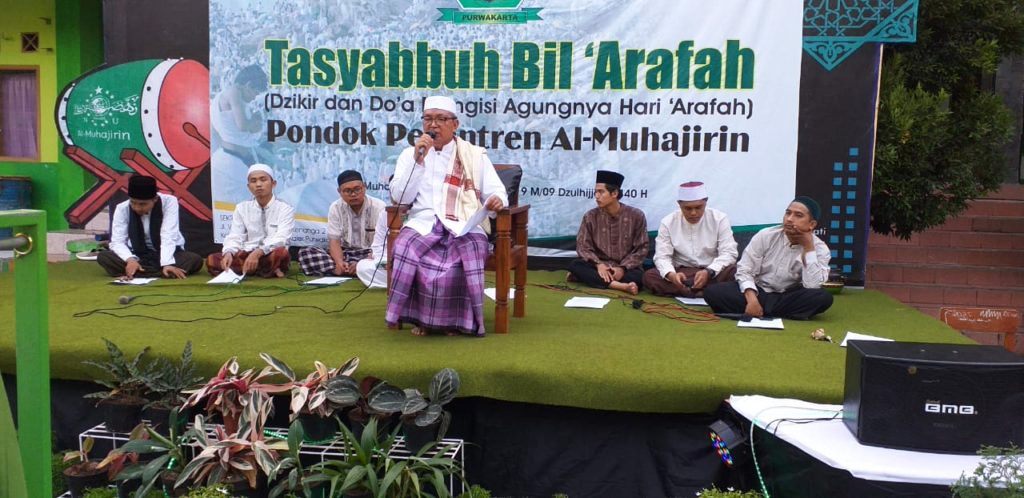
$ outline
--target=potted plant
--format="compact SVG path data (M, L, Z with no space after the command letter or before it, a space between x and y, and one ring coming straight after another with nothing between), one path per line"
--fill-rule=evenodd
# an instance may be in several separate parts
M239 427L237 433L228 433L222 425L213 426L214 438L209 438L203 415L196 415L195 422L189 433L199 453L184 466L175 483L175 487L188 483L203 485L226 484L234 495L257 496L264 491L264 483L258 477L269 475L278 463L278 451L287 450L287 443L275 438L265 440L263 436L262 423L259 419L251 419L247 410L239 420Z
M427 457L414 456L403 460L394 459L389 456L396 440L398 429L382 434L378 433L378 419L370 417L361 438L357 438L347 427L342 427L347 456L344 460L329 460L312 466L312 475L307 479L314 482L330 482L329 496L343 495L349 498L359 498L375 496L397 498L429 496L446 497L450 496L445 479L453 475L461 476L461 466L452 458L443 456Z
M288 447L286 456L280 459L274 469L269 473L268 478L272 485L268 498L276 498L286 493L289 495L311 497L324 495L326 480L322 475L315 475L309 470L303 467L300 452L302 443L305 437L302 423L297 419L290 424L287 440Z
M316 481L330 483L330 489L327 496L333 497L341 495L350 498L361 498L383 496L380 492L380 485L386 463L387 456L394 444L397 434L397 430L384 434L378 434L378 419L370 416L359 438L345 426L341 425L347 455L344 460L329 460L318 463L311 467L311 479Z
M971 475L964 473L951 487L952 496L958 498L1016 497L1024 495L1024 450L1014 445L1007 447L999 447L985 445L978 452L981 458L979 463Z
M405 401L405 393L400 389L380 379L368 375L360 382L359 389L360 395L355 406L347 413L351 429L356 439L360 439L364 428L371 419L377 420L382 433L387 433L391 415L400 412Z
M412 456L408 459L398 460L385 457L384 462L383 474L380 480L379 496L387 496L391 498L417 498L423 496L435 496L439 498L447 498L451 496L446 480L452 475L463 481L462 469L458 461L450 457L442 456L446 451L440 451L437 455L428 457L424 456Z
M147 386L156 399L148 403L144 408L143 414L153 425L156 430L162 434L167 435L168 431L164 425L169 418L170 411L174 408L183 406L187 398L182 392L195 386L201 381L203 377L196 375L196 368L192 358L192 341L187 341L181 354L180 360L176 363L162 357L156 359L151 369L153 374L147 380ZM189 418L182 413L178 418L181 423Z
M124 469L131 465L137 465L139 462L139 454L132 451L125 451L124 448L113 448L107 455L96 467L107 471L107 481L116 483L116 495L120 498L128 498L134 490L139 487L139 479L117 479ZM146 429L145 425L141 424L133 429L129 436L130 440L135 439L143 439L147 437Z
M239 422L245 411L249 411L248 415L253 424L249 427L263 427L272 412L273 405L269 395L289 390L290 386L261 382L267 377L273 374L273 369L268 366L257 373L252 368L239 374L239 367L236 357L232 357L223 364L217 374L200 387L187 392L189 396L184 407L194 407L204 400L206 413L220 414L227 434L237 434L240 426Z
M319 361L314 361L315 369L303 379L299 380L292 369L284 362L267 353L260 353L260 357L274 370L288 379L291 393L290 412L290 421L301 420L306 437L311 441L321 441L333 437L337 432L337 424L333 416L336 410L355 405L358 399L358 387L351 376L358 367L359 357L353 357L337 368L329 369Z
M443 438L450 424L451 414L442 408L457 395L461 382L458 374L454 369L446 368L435 374L430 384L427 398L415 389L406 389L405 394L405 401L402 408L402 425L406 445L410 452L419 453L422 449Z
M94 441L90 436L82 442L80 450L66 452L63 458L64 462L76 461L77 462L63 470L63 474L72 498L81 498L86 488L96 488L105 486L107 482L105 469L99 468L99 462L90 460L88 454L93 449Z
M140 437L131 439L119 449L123 452L129 452L153 457L149 461L128 466L114 477L118 481L139 480L140 484L135 494L135 498L141 498L154 489L166 491L169 496L177 496L184 494L184 490L175 490L173 485L187 461L183 448L185 439L179 432L181 428L179 421L179 408L173 408L167 420L168 435L164 435L149 427L145 428L148 439Z
M143 357L149 350L148 346L140 351L129 361L116 344L104 338L109 356L108 361L97 361L87 360L82 363L104 370L110 377L110 380L98 379L94 381L104 386L109 390L88 394L84 398L99 399L98 406L102 406L104 411L104 422L107 429L116 432L128 432L141 422L141 411L146 402L145 396L148 392L146 381L152 375L152 371L142 366L141 361Z

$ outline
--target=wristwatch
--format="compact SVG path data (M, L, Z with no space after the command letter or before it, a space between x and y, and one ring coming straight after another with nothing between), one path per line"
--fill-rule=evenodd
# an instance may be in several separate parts
M705 268L705 269L708 273L708 275L709 279L713 279L716 277L717 273L717 272L712 269L708 268Z

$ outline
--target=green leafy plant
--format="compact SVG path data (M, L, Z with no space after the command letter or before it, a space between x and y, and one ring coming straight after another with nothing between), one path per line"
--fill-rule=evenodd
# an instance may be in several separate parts
M113 488L105 487L100 488L90 488L86 489L83 495L82 494L83 498L117 498L117 490Z
M162 357L156 359L152 368L152 375L146 379L147 386L152 393L157 396L156 400L148 405L167 409L182 406L187 399L182 392L197 385L203 378L197 374L192 355L192 342L187 340L178 362L174 362Z
M144 367L141 361L150 348L145 347L129 360L118 346L106 338L103 338L110 359L104 361L97 361L89 360L83 361L84 364L98 368L107 374L111 379L98 379L94 381L104 386L109 390L86 394L85 398L99 399L105 401L121 400L141 403L145 403L145 395L150 391L146 383L153 375L151 368Z
M221 425L213 426L214 438L209 438L203 415L197 415L193 426L188 433L199 452L181 471L175 483L176 488L187 482L210 485L244 479L252 490L257 488L257 478L259 470L268 476L278 464L278 451L287 450L287 443L276 438L264 439L262 430L265 420L250 419L247 411L240 417L238 432L229 434Z
M372 496L393 498L432 497L450 497L445 479L453 475L462 478L462 469L458 462L451 458L442 456L428 457L414 456L401 460L391 458L389 454L395 443L398 428L386 434L378 434L378 419L370 418L361 436L357 439L347 427L341 426L348 455L344 460L330 460L319 463L311 467L310 482L330 482L329 497L345 493L368 493Z
M276 465L268 475L270 481L278 480L277 484L272 487L269 493L269 498L275 498L282 495L307 496L312 496L312 486L325 483L326 479L322 475L318 476L303 467L300 454L301 447L304 436L304 431L301 423L297 420L291 423L288 434L286 455L278 461Z
M1005 161L1003 148L1012 130L1011 115L999 96L980 85L984 75L994 74L1002 57L1024 51L1024 12L1018 0L949 0L941 2L923 2L919 10L917 43L886 46L882 73L874 176L872 184L871 225L874 231L907 239L914 233L936 226L965 210L969 201L997 188L1003 182Z
M67 485L64 478L64 470L71 466L71 462L65 461L63 452L52 453L51 460L51 483L53 495L56 497L64 494L67 490Z
M451 417L450 413L444 410L443 406L455 398L461 385L459 375L454 369L446 368L440 371L433 377L428 390L428 396L424 397L422 393L415 389L408 389L404 390L405 400L401 410L403 422L421 427L425 427L440 423L437 435L438 439L443 438L447 431Z
M963 475L951 486L952 496L959 498L1004 498L1024 496L1024 450L1014 445L1007 448L988 446L982 447L978 453L981 457L981 462L971 475Z
M730 487L725 490L721 490L716 487L709 488L706 488L696 493L696 496L703 498L760 498L762 497L761 493L752 490L746 491L734 490L736 489Z
M312 465L311 470L314 480L331 483L328 496L336 496L348 492L368 492L373 496L383 496L380 492L381 482L388 453L392 447L397 436L397 429L383 437L378 434L378 420L370 417L359 439L345 426L341 425L347 456L344 460L329 460Z
M353 357L337 368L329 369L319 361L314 362L315 370L300 380L287 364L267 353L260 353L260 357L275 371L287 378L290 382L291 401L290 406L291 420L295 420L300 413L309 413L325 418L333 416L336 410L355 405L358 400L358 384L351 376L359 366L359 357Z
M371 418L382 420L394 413L400 412L405 401L405 394L402 389L391 385L385 381L368 375L360 383L359 391L360 395L355 406L349 413L350 419L357 422L366 423Z
M184 497L189 498L224 498L225 496L229 496L229 491L225 485L213 485L211 486L204 486L193 489Z
M148 462L127 466L121 472L117 473L116 480L140 479L141 484L134 496L138 498L142 498L156 488L164 476L176 476L182 469L187 460L183 448L185 438L177 432L179 426L178 422L179 412L178 408L173 408L170 413L168 435L164 436L149 427L145 427L146 437L133 437L119 449L123 452L129 452L139 454L153 454L154 458Z
M490 491L478 485L472 485L468 490L458 495L458 498L491 498L491 494Z

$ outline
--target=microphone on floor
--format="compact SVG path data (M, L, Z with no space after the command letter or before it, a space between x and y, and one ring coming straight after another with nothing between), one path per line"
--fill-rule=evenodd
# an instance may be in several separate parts
M118 298L118 300L119 304L124 305L128 304L133 300L135 299L135 296L123 295Z

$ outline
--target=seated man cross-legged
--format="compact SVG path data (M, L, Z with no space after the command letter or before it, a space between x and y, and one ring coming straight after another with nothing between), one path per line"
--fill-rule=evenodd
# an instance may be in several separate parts
M737 266L736 282L713 284L705 290L705 300L715 313L759 317L788 318L806 320L827 310L833 302L832 295L820 287L829 274L830 249L813 232L821 211L816 201L806 196L799 196L790 203L785 212L782 225L763 229L756 234L745 249Z
M299 250L298 258L303 274L311 276L355 276L358 262L371 256L371 244L374 239L376 222L385 209L385 203L378 199L366 196L366 189L361 173L348 169L337 176L339 198L329 206L327 227L328 247L326 251L319 247L309 247Z
M123 276L130 279L136 277L152 277L183 278L200 270L204 261L199 255L184 250L185 240L179 229L179 204L174 196L158 193L155 178L135 175L129 179L128 190L129 200L119 203L115 209L111 227L110 250L98 253L97 262L112 276Z
M229 268L237 274L257 274L262 277L284 277L288 271L290 260L287 244L294 227L294 208L273 196L273 189L276 184L273 169L264 164L254 164L248 169L247 185L254 198L240 203L235 207L230 233L224 238L222 253L211 253L207 259L207 268L210 274L215 276Z
M680 185L677 195L679 208L661 220L655 245L654 268L647 270L644 275L644 287L659 296L702 297L706 286L713 283L732 281L735 274L735 263L738 252L728 217L720 211L707 207L708 197L704 184L699 182L690 182Z
M639 292L643 276L642 264L648 253L649 243L645 214L640 210L621 203L623 176L615 171L597 171L594 196L597 206L584 215L577 237L577 252L580 258L572 261L569 266L570 279L598 288L609 288L635 295Z

